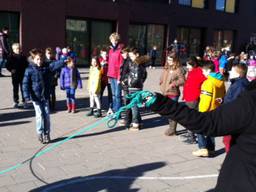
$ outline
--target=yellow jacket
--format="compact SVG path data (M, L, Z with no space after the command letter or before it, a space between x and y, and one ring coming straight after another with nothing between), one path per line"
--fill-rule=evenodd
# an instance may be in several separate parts
M93 67L91 66L89 70L88 88L89 93L99 94L100 93L101 85L101 72L99 68L97 67Z
M224 82L223 77L220 73L210 73L210 74L207 78L203 83L201 87L201 92L200 96L199 109L200 112L205 112L213 110L217 108L220 104L220 103L216 101L217 98L221 98L223 99L225 95L225 86Z

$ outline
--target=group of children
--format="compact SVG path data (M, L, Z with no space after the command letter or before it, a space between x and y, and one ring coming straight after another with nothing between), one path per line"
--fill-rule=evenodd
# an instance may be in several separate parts
M172 52L173 53L168 54L166 60L166 64L163 71L160 82L160 87L162 94L177 102L181 94L180 93L180 87L183 86L183 97L182 99L189 108L197 110L200 112L206 112L214 110L219 107L223 103L228 103L236 99L243 91L247 90L247 86L249 85L248 76L248 67L246 63L243 63L243 60L233 60L229 71L224 71L216 62L214 58L206 57L202 59L193 56L189 58L186 64L186 70L183 69L176 54ZM191 144L198 143L198 150L192 152L193 156L207 157L213 154L215 150L215 145L214 138L200 134L195 135L189 130L185 136L186 138L185 142ZM168 136L175 135L176 131L177 123L169 118L169 127L165 133ZM231 136L224 136L223 141L226 151L228 152L234 140ZM224 73L228 72L229 74L230 86L226 93ZM217 60L221 60L223 55L228 59L227 53L223 53Z

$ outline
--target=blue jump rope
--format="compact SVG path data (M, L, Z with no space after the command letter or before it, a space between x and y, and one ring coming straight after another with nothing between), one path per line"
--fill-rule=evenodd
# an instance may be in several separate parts
M8 168L1 171L0 170L0 175L2 175L17 169L21 167L31 160L39 157L49 152L63 144L67 142L73 138L83 134L84 133L93 129L101 124L105 122L107 122L107 126L110 128L114 128L116 125L121 116L121 113L131 108L136 105L139 107L144 107L142 106L148 107L152 105L155 102L156 98L154 94L148 91L140 91L135 93L134 93L127 96L127 98L131 100L131 102L127 105L122 107L115 113L109 116L105 117L98 121L72 134L65 139L54 144L48 147L36 154L30 158L22 162Z

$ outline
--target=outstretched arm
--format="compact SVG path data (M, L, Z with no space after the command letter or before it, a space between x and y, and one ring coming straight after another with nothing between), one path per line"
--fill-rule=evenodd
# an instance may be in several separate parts
M247 93L241 97L233 102L221 106L215 110L208 112L202 113L192 109L190 109L186 106L173 101L170 99L159 94L156 94L156 98L155 102L151 106L151 110L162 115L167 117L173 119L188 129L196 133L199 133L211 136L219 136L237 134L244 132L253 119L254 109L255 102L253 102L253 97Z

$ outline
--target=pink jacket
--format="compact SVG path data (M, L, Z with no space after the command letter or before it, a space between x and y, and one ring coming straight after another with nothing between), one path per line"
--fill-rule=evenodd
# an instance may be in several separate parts
M120 68L123 62L123 58L121 54L122 45L119 44L117 48L114 50L113 46L109 51L108 67L108 71L107 76L115 79L120 80Z

